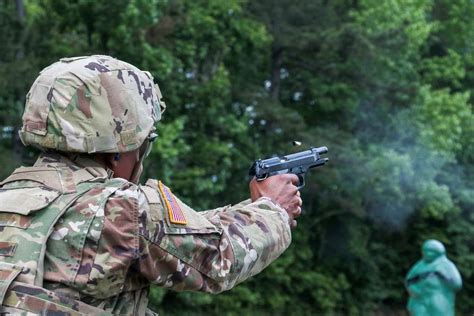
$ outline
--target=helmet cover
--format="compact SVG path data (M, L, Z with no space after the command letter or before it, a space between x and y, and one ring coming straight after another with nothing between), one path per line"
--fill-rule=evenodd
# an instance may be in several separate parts
M154 128L154 124L160 120L165 107L158 85L154 84L152 74L140 70L132 65L109 56L96 55L79 57L64 58L42 70L27 95L22 128L19 133L23 144L69 152L79 152L90 153L99 152L108 153L127 152L139 148Z

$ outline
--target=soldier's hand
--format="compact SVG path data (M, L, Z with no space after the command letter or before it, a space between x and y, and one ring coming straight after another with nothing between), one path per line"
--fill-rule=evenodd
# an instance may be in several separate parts
M254 201L261 197L268 197L284 208L287 212L290 218L291 227L294 228L297 226L296 218L300 217L302 202L297 186L299 180L297 176L293 174L284 174L272 176L262 181L258 181L254 178L249 184L250 190L251 200Z

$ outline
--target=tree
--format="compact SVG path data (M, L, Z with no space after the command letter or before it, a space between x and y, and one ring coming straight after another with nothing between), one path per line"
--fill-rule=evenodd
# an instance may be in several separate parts
M164 313L257 314L341 314L360 315L403 311L406 299L403 278L411 264L419 257L419 247L424 239L437 238L446 244L449 257L457 264L466 282L457 306L460 313L472 312L473 274L474 258L471 254L474 200L474 175L473 56L474 8L469 0L421 0L253 1L118 0L113 4L88 0L0 1L1 48L0 59L0 82L0 163L6 166L2 171L5 177L17 164L32 162L36 152L21 149L16 133L25 94L40 69L64 56L95 54L109 54L151 71L162 90L168 109L158 127L159 138L145 167L146 176L161 179L191 206L202 209L247 198L247 170L254 159L303 149L308 146L328 145L330 161L325 167L310 172L303 192L304 211L291 248L262 274L226 293L216 296L191 293L175 293L156 288L151 293L151 307ZM289 144L294 140L303 141L303 147L295 148Z

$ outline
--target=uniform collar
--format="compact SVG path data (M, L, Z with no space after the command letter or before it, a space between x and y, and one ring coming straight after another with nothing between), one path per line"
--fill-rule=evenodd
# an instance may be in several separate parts
M66 155L61 153L55 152L42 152L33 166L38 167L64 167L68 168L74 172L82 169L86 169L90 172L96 174L97 176L102 175L102 177L112 178L113 174L113 171L94 160L83 154L70 154Z

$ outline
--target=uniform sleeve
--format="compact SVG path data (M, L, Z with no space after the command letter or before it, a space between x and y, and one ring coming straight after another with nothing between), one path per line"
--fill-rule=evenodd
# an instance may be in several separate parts
M138 268L142 275L152 283L176 290L189 290L216 293L227 290L261 271L284 252L291 242L291 235L288 215L284 210L269 199L262 198L252 203L248 200L233 206L228 206L203 212L196 212L183 203L164 186L160 188L161 183L150 179L142 189L143 194L139 199L139 248L140 252Z

